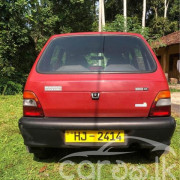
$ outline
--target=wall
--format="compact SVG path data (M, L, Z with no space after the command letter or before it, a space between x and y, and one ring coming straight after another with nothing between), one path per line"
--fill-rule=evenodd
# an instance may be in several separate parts
M156 50L156 54L158 58L164 72L167 73L168 73L168 77L171 78L178 78L178 72L176 66L177 68L177 61L180 57L179 58L180 52L180 44L173 44L175 45L171 45L164 47L162 47Z

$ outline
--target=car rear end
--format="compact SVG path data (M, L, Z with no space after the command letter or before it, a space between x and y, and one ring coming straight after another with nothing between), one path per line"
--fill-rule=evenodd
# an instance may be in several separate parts
M169 88L166 79L158 61L155 55L148 44L141 35L126 33L75 33L73 34L57 35L50 38L39 55L31 71L26 84L23 97L24 101L23 104L24 116L19 120L19 125L24 141L25 145L31 148L48 148L77 147L86 146L90 147L101 146L108 142L112 142L110 146L115 146L120 148L126 147L137 146L141 148L153 148L152 142L158 142L169 146L175 127L175 120L171 116L171 105Z

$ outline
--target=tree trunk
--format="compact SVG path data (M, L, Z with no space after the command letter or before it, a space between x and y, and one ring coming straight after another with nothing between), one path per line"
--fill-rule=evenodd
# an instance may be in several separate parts
M96 0L93 0L93 8L94 16L96 16Z
M165 0L164 1L164 18L168 17L167 16L167 11L169 3L169 1Z
M104 4L104 0L99 0L99 32L102 32L104 27L105 27L105 17Z
M154 8L155 12L156 20L158 16L157 8Z
M146 12L146 0L143 0L143 8L142 21L142 28L144 29L145 28L145 24Z
M102 0L102 28L106 27L105 26L105 15L104 4L104 0Z
M102 7L101 9L102 4L102 0L99 0L99 32L102 32Z
M123 7L124 21L124 32L127 32L127 0L123 0Z

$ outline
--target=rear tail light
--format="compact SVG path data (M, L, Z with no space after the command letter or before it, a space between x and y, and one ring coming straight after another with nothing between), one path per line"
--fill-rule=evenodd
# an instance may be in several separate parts
M24 91L23 96L23 112L24 116L37 116L41 117L44 116L43 110L41 105L38 99L34 93L30 91Z
M149 115L149 116L153 117L151 116L170 116L171 114L171 106L170 91L160 91L156 97L151 107Z

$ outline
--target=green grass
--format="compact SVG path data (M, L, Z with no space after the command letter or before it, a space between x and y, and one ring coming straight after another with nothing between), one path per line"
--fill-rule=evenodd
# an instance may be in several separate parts
M0 179L6 180L10 180L41 179L63 179L59 173L59 168L61 164L58 160L67 154L78 151L75 149L65 150L61 150L57 155L50 159L46 160L39 160L34 158L32 154L27 153L26 149L23 143L23 140L19 131L18 126L18 121L22 114L22 95L17 95L13 96L0 96ZM112 174L112 168L117 167L116 160L121 160L125 162L128 170L128 174L125 179L135 179L135 175L139 176L138 171L132 173L134 168L142 166L148 170L148 177L145 179L155 179L155 168L157 164L148 161L144 159L140 154L136 153L138 154L124 155L119 156L99 157L76 158L68 159L74 162L73 166L68 164L64 166L64 174L69 175L74 175L74 179L81 179L78 174L77 171L80 162L84 160L88 160L92 162L94 166L95 170L95 179L98 179L97 170L98 166L100 167L98 160L102 162L103 161L107 160L111 162L111 164L105 164L101 170L101 180L108 180L113 179ZM179 148L180 118L176 117L177 125L176 131L172 139L171 147L175 150L176 156L170 153L162 156L158 165L159 171L159 179L162 179L162 172L163 164L162 162L164 158L166 161L166 167L169 167L174 164L176 165L171 170L171 172L176 179L179 179L179 166L180 162L179 157ZM89 165L84 165L81 169L83 175L87 175L91 173L91 169ZM119 167L119 172L115 175L121 176L125 173L124 169ZM171 179L173 178L166 174L166 179ZM145 171L142 168L143 176L145 175ZM131 173L134 176L131 178Z
M170 88L170 92L180 92L180 89Z

